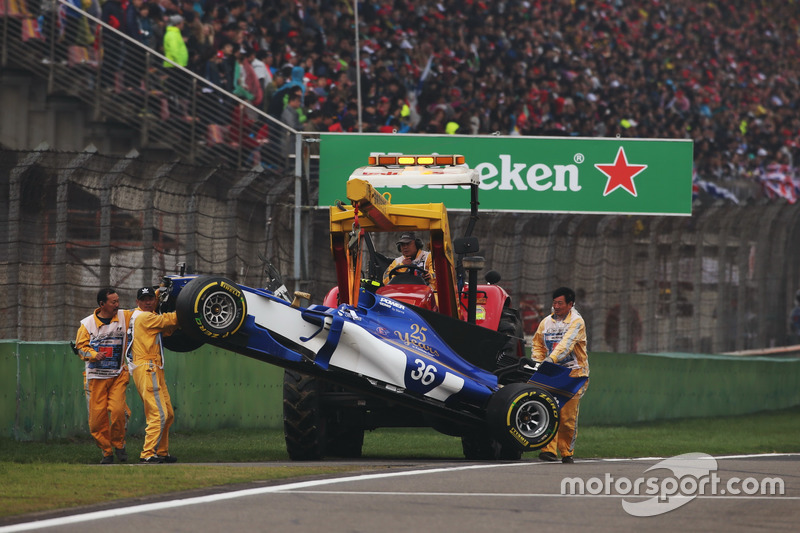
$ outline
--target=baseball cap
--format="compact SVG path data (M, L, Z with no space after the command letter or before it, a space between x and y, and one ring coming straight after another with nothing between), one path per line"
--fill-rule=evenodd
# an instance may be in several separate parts
M402 233L396 244L406 243L415 241L416 239L415 234L412 232L406 232Z
M156 296L156 288L150 286L148 287L143 287L138 290L136 299L141 300L145 298L154 297Z

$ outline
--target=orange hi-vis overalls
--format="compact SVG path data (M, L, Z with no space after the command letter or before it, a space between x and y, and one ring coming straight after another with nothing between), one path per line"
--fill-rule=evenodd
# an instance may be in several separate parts
M127 423L130 413L126 401L126 392L129 379L128 369L123 363L123 353L126 340L126 319L124 310L119 310L108 324L104 324L96 315L99 308L93 314L83 319L77 333L75 344L79 355L85 363L84 380L84 388L87 404L89 429L98 446L106 457L113 454L114 448L121 449L125 448ZM104 358L98 360L98 354L103 354Z
M573 308L562 322L550 315L540 322L532 342L532 358L537 361L547 360L571 369L570 373L571 377L589 377L589 369L586 342L586 325L579 312ZM577 425L580 400L588 386L588 378L586 383L560 410L560 423L557 436L546 446L541 451L555 454L557 450L562 457L573 456L577 432Z
M131 316L128 331L129 341L126 355L130 372L143 403L146 424L144 445L139 459L147 459L154 455L167 456L169 445L169 429L173 421L174 413L164 376L164 357L161 339L162 333L169 335L177 328L177 317L175 312L160 314L142 311L138 307Z

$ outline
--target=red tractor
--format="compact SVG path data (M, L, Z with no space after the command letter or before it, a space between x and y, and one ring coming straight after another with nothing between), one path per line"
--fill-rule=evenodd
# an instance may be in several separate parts
M353 172L347 183L347 197L350 204L330 207L330 228L331 248L336 267L337 285L326 295L323 304L332 308L344 303L356 306L361 291L368 291L410 306L464 359L490 372L516 367L524 353L523 327L519 311L513 308L509 294L499 285L500 275L494 271L487 272L484 284L478 284L478 273L484 266L477 238L471 235L477 219L478 173L466 166L462 155L382 155L370 157L370 164ZM457 423L450 428L447 420L400 407L383 398L370 398L295 371L286 370L284 382L284 427L289 457L298 460L318 459L326 455L360 457L365 430L381 427L435 427L438 431L462 437L464 455L469 459L519 459L520 452L483 434L467 433ZM390 193L380 193L375 189L398 185L468 186L471 192L471 216L465 236L451 241L447 213L443 203L392 205ZM426 281L419 266L399 266L388 273L389 283L383 284L384 273L392 260L374 250L370 234L377 232L427 234L436 286ZM425 331L413 331L397 341L425 344Z

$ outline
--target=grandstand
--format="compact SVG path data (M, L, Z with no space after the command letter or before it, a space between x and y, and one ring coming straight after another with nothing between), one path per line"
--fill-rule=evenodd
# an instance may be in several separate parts
M467 135L519 135L692 138L695 146L695 207L692 219L484 214L486 254L534 321L554 284L584 280L599 350L724 352L766 348L786 343L785 317L800 279L800 228L796 206L800 90L798 57L799 2L727 0L701 4L690 0L516 1L364 2L359 13L359 65L355 60L352 3L335 1L150 3L147 36L115 28L98 3L61 0L0 0L3 80L24 71L43 84L47 103L58 97L81 103L90 124L113 124L132 132L129 141L104 154L82 143L67 154L44 153L38 142L63 151L52 139L38 138L32 121L25 137L8 134L13 110L3 110L2 165L11 192L0 212L9 229L2 283L18 296L20 307L2 307L5 320L0 338L64 340L101 280L131 290L190 255L197 271L223 273L248 285L261 282L258 251L272 259L297 286L319 295L331 285L329 257L310 251L326 249L324 222L310 207L317 203L313 134L286 127L271 109L269 85L259 102L210 74L251 50L262 50L273 79L301 68L306 130L341 131L363 131ZM181 13L190 53L185 68L166 58L160 39L168 17ZM108 219L93 218L98 210L124 216L125 232L110 231ZM306 238L302 254L289 237L298 230L301 215ZM43 279L57 296L50 302L36 300ZM150 162L146 154L167 150L167 161ZM36 186L51 184L51 194L39 199ZM33 316L45 322L44 328L26 329ZM361 73L361 105L358 109L357 74ZM294 179L302 160L302 187ZM454 229L466 223L456 214Z
M294 131L241 98L165 57L162 48L150 48L103 21L103 15L91 6L86 11L66 0L47 0L41 3L38 16L26 5L32 2L23 0L2 0L6 16L2 18L4 72L8 75L16 71L30 72L46 82L46 93L59 97L68 97L81 102L87 110L86 123L119 125L135 132L130 143L121 145L121 155L134 148L144 151L161 151L178 156L187 163L236 168L262 167L273 172L286 172L288 148L294 145L287 139ZM3 143L12 148L34 148L42 141L48 141L56 150L60 147L50 139L36 139L29 133L29 145L20 146L20 139L7 135ZM17 131L5 124L4 130Z
M252 98L233 95L234 87L212 86L210 70L235 61L225 51L224 42L233 42L233 57L242 49L263 50L271 76L300 67L306 111L326 117L308 129L358 131L406 131L426 133L692 138L695 142L696 194L737 204L765 198L795 203L798 187L796 164L800 126L795 114L800 100L798 33L800 6L797 2L728 0L699 4L691 0L659 1L578 0L570 2L445 0L434 2L363 2L359 15L359 51L354 50L354 14L351 2L316 0L289 2L199 0L182 4L164 0L148 4L146 31L128 13L117 29L102 22L103 10L96 0L85 2L87 12L68 0L3 0L3 65L33 70L48 80L48 91L70 93L92 105L96 120L120 120L139 132L137 148L149 145L171 147L188 162L211 163L216 155L225 164L279 166L286 129L267 113L271 88L254 107ZM164 68L162 38L166 18L179 12L185 19L183 30L190 51L186 69ZM356 72L361 72L361 109L357 111ZM10 146L31 149L44 139L36 139L28 146ZM169 70L181 70L181 76L166 76ZM248 112L233 113L240 106Z

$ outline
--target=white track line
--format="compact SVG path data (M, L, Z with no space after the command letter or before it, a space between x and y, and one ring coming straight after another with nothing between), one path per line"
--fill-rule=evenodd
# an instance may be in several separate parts
M158 502L93 512L0 527L0 533L22 531L59 526L153 511L221 501L262 494L288 492L298 489L303 489L317 486L367 480L464 470L493 468L537 464L539 463L505 463L503 464L492 464L472 465L448 468L438 468L375 474L368 474L330 479L323 479L227 492L196 497Z
M396 494L429 496L436 495L454 496L533 497L580 497L575 495L545 494L497 494L463 493L384 492L312 491L302 491L308 488L349 482L459 471L511 467L543 466L548 463L530 462L483 464L414 470L410 471L368 474L329 479L312 480L208 495L197 497L164 501L106 510L79 514L0 527L0 533L6 533L47 528L160 510L221 501L256 495L275 493L308 492L334 494ZM769 454L757 455L746 455L721 456L716 459L794 456L799 454ZM663 459L658 457L642 458L585 460L578 462L621 461L626 462ZM795 497L781 497L779 499L800 499ZM748 499L758 499L753 496L747 496ZM717 495L713 498L725 498Z
M280 494L339 495L380 496L384 495L395 496L416 496L433 497L431 496L498 498L530 498L534 497L569 498L616 498L649 499L653 496L622 494L569 494L547 493L489 493L435 492L387 491L335 491L313 490L293 490L289 491L279 491L275 493ZM720 495L698 495L692 497L698 499L717 499L778 500L800 500L800 496L782 496L778 495L766 496L746 495L742 496Z

